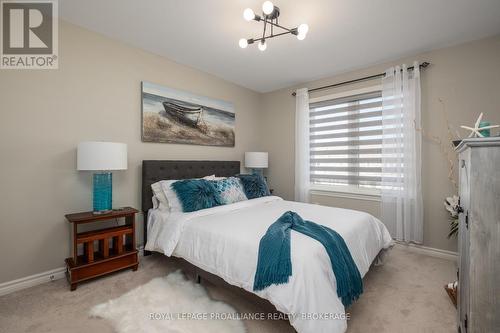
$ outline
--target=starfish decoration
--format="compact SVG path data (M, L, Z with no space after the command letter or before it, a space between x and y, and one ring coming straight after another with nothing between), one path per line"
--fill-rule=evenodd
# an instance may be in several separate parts
M483 115L483 113L481 113L475 123L474 128L467 126L461 126L461 128L471 131L470 136L469 134L468 138L475 137L483 137L485 136L480 133L481 130L497 128L500 127L500 125L494 125L490 126L480 127L480 125Z

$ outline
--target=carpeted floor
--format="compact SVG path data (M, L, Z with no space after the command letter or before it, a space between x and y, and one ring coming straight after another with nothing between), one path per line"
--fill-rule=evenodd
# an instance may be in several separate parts
M456 332L455 316L456 312L443 288L444 284L454 279L456 270L454 262L414 253L396 245L389 253L383 266L372 267L364 280L365 291L358 302L350 308L351 318L348 324L348 333L367 332ZM142 258L138 272L124 271L79 285L76 291L70 292L66 280L59 280L0 297L0 332L10 333L25 332L113 332L112 328L105 320L88 318L88 312L92 306L117 297L131 289L147 282L156 276L163 276L177 269L176 265L161 254ZM259 308L231 292L207 283L206 287L213 298L227 302L240 312L260 312ZM295 332L286 321L245 321L248 332Z

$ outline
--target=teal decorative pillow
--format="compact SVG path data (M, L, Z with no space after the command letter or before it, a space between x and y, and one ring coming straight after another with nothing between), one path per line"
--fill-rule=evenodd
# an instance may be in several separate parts
M176 192L178 198L181 203L184 212L192 212L221 205L222 204L219 196L214 186L210 181L202 179L190 179L186 180L181 180L176 182L171 185L172 189Z
M233 177L223 179L219 180L208 180L213 184L216 191L220 199L222 204L230 204L241 201L248 200L245 194L242 183L239 178Z
M269 190L266 182L263 177L259 175L241 174L236 176L241 180L243 185L245 193L248 199L252 199L271 195Z

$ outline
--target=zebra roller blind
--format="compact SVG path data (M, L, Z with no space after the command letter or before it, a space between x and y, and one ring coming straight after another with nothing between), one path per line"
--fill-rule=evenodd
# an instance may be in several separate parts
M379 90L374 92L334 99L310 104L310 175L312 184L349 185L359 187L380 188L382 173L382 94Z

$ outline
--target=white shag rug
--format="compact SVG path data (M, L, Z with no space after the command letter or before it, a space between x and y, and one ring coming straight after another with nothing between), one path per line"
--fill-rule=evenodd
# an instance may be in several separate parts
M154 332L163 333L190 333L194 332L223 333L227 332L235 333L246 332L243 322L235 317L236 310L226 303L210 299L204 287L185 278L179 270L164 277L155 278L149 282L132 290L117 298L95 306L90 310L90 316L108 319L118 333ZM188 319L189 316L197 316L197 319ZM229 318L224 320L213 318Z

